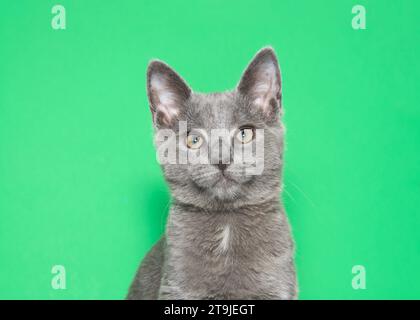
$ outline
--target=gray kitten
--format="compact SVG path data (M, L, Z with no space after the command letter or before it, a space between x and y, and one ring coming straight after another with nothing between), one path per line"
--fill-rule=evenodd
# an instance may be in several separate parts
M281 81L278 63L273 49L265 48L259 51L247 68L235 90L222 93L201 94L192 92L182 78L167 65L159 61L151 61L147 73L147 91L155 130L170 129L176 133L178 140L176 147L178 154L186 143L190 149L213 143L205 134L193 133L222 128L234 133L231 139L254 140L255 129L263 129L264 137L263 144L264 148L263 167L261 174L247 174L244 169L249 164L230 162L233 153L216 153L219 158L209 164L179 164L169 163L161 165L172 194L172 203L167 222L166 233L154 246L143 260L129 290L127 299L296 299L297 289L294 261L294 246L289 226L280 197L282 175L284 130L281 124ZM179 121L187 121L187 137L180 132ZM157 142L158 149L162 142Z

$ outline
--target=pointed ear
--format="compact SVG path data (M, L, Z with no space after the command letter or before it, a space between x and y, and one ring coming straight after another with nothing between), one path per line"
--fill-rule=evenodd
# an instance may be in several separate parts
M185 104L186 100L188 100L191 94L191 90L182 78L165 63L155 60L149 64L147 72L147 91L150 107L155 125L160 126L171 126L178 118Z
M260 50L256 55L244 72L237 88L238 92L247 97L254 104L262 109L266 115L273 116L277 114L281 107L281 79L279 67L275 52L272 48L268 47Z

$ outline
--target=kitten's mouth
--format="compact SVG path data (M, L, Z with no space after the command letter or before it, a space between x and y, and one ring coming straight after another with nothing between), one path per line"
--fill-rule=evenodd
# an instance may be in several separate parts
M215 181L211 187L211 188L216 187L227 188L233 185L238 183L232 178L230 176L223 172L221 172L220 175L220 177Z

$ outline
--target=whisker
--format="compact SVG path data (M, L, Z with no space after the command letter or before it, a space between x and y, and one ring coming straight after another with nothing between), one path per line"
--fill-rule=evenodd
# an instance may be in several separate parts
M290 181L290 184L303 195L306 200L314 207L316 207L315 203L313 202L307 194L294 183Z
M214 171L210 172L206 172L201 174L196 177L196 179L200 179L208 177L214 175L218 173L217 171Z
M295 203L297 203L294 197L288 192L286 188L283 188L283 190L288 197Z

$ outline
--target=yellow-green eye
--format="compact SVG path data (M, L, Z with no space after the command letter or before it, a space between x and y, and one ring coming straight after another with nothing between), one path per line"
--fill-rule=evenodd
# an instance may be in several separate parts
M203 138L199 135L195 134L189 134L187 137L187 147L191 149L196 149L200 148L203 142Z
M254 130L251 128L241 128L236 135L236 139L242 143L244 144L248 143L252 141L254 136Z

